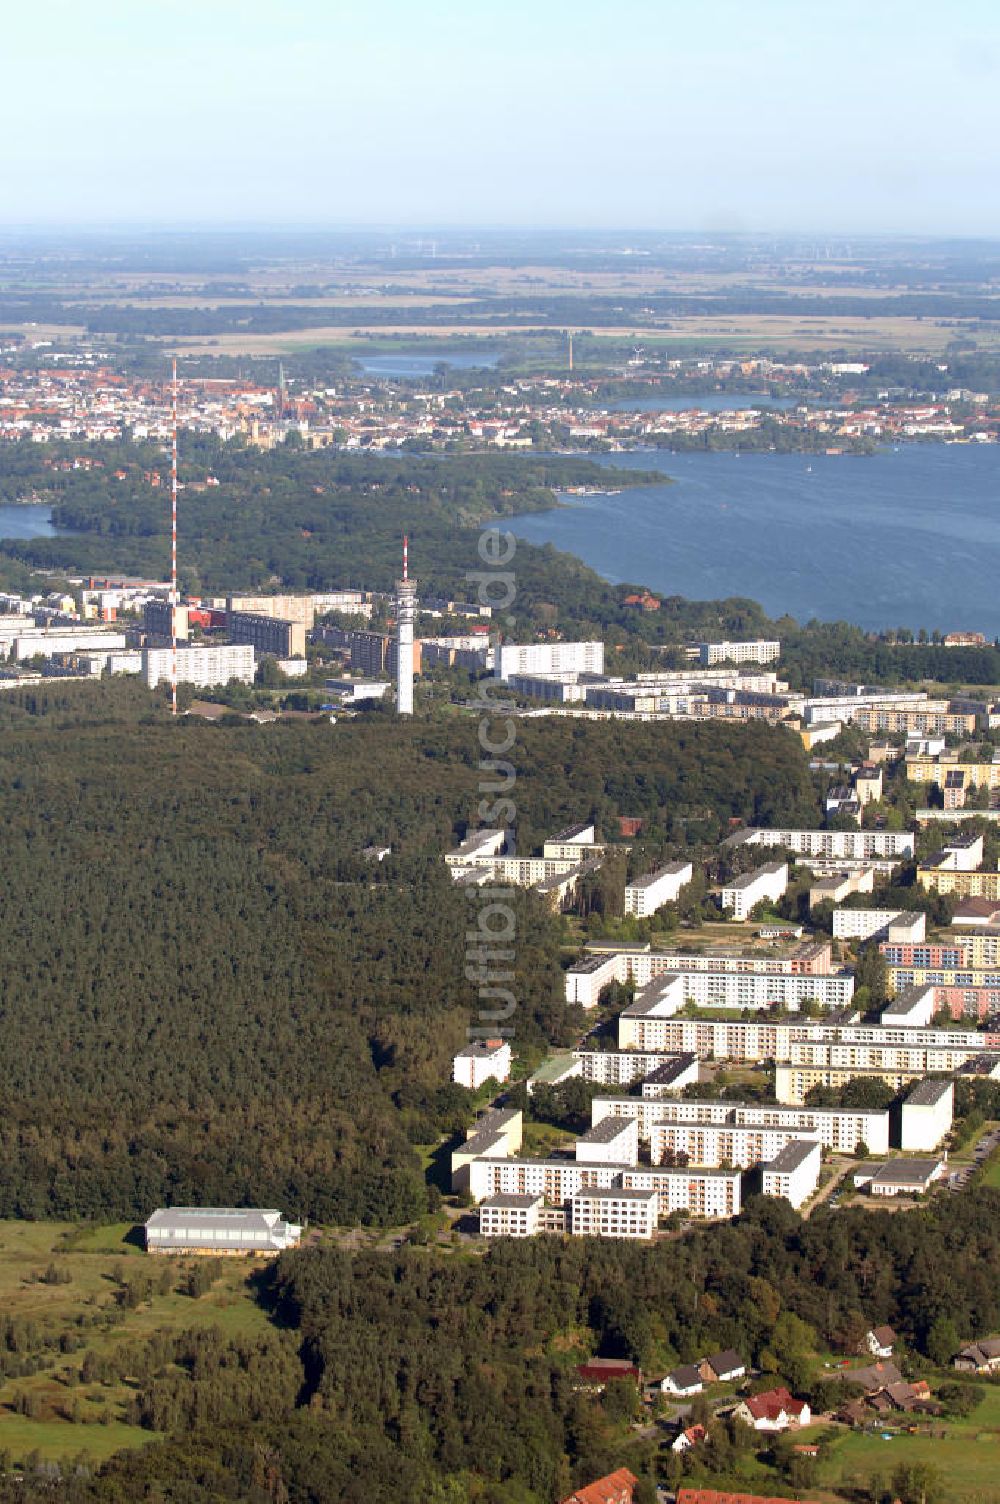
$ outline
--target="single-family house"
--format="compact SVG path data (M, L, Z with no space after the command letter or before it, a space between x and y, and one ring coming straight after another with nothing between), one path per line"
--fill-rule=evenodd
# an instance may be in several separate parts
M696 1424L680 1431L677 1436L671 1444L672 1453L680 1454L694 1447L704 1440L706 1433L705 1425Z
M759 1432L773 1432L782 1431L794 1426L805 1426L810 1424L811 1418L810 1406L806 1401L793 1398L787 1388L780 1386L774 1389L748 1397L735 1408L734 1414Z
M698 1365L699 1372L706 1383L735 1381L744 1378L747 1372L745 1362L735 1350L724 1350L710 1355L702 1359Z
M666 1375L661 1384L661 1393L682 1397L691 1396L703 1392L703 1380L698 1368L693 1365L682 1365Z
M641 1370L628 1359L594 1357L577 1367L577 1372L581 1380L589 1386L602 1390L605 1385L615 1379L628 1378L637 1384L641 1385Z
M962 1348L954 1359L953 1366L960 1371L983 1373L992 1373L1000 1371L1000 1338L992 1337L977 1341Z
M561 1504L632 1504L635 1488L638 1481L637 1477L625 1468L621 1468L579 1489L563 1500Z
M842 1371L840 1377L848 1383L856 1386L869 1394L874 1393L890 1385L902 1382L902 1373L892 1361L878 1360L873 1364L862 1367Z
M867 1349L875 1358L891 1358L898 1339L893 1329L888 1324L871 1328L867 1333L865 1341Z

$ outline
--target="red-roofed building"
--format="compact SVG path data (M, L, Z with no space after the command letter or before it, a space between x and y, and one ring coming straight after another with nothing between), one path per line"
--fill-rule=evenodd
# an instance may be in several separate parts
M565 1499L561 1504L632 1504L634 1492L638 1479L627 1468L622 1468L576 1491Z
M578 1366L577 1373L586 1383L602 1387L614 1379L630 1378L637 1384L641 1384L641 1370L628 1360L611 1358L605 1359L594 1357L584 1364Z
M784 1430L792 1426L804 1426L811 1423L811 1411L807 1402L793 1398L787 1388L782 1386L744 1399L736 1409L734 1413L756 1430L771 1432Z

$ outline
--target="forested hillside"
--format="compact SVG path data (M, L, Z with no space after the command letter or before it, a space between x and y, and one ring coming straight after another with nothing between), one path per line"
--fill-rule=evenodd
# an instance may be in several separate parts
M426 1192L413 1146L461 1123L467 1099L447 1082L476 998L461 952L469 899L453 886L440 856L477 818L479 752L474 719L398 726L380 715L350 723L216 726L136 716L151 703L139 688L68 686L4 695L0 716L0 819L5 833L0 892L5 944L0 984L0 1216L143 1217L159 1201L272 1204L313 1220L399 1223L423 1211ZM814 799L801 747L786 733L765 728L527 722L519 725L515 750L518 847L529 850L570 819L593 818L614 837L619 814L645 816L652 836L676 843L715 839L732 815L766 822L815 816ZM532 894L517 895L517 1043L568 1042L577 1019L566 1012L557 959L558 923ZM393 845L389 860L369 864L361 853L372 842Z
M575 1367L594 1353L637 1360L649 1375L731 1346L764 1374L757 1386L784 1382L816 1408L842 1403L848 1388L816 1359L823 1353L851 1351L875 1321L893 1325L917 1369L946 1360L960 1340L1000 1326L996 1279L1000 1194L986 1189L901 1215L869 1210L820 1211L805 1223L785 1204L757 1197L737 1224L691 1229L683 1238L644 1248L621 1241L544 1239L499 1242L481 1256L423 1250L351 1255L326 1247L284 1254L260 1287L278 1330L251 1338L197 1329L121 1344L103 1363L109 1379L128 1375L134 1396L130 1418L164 1437L145 1450L111 1460L98 1475L0 1477L0 1499L78 1504L131 1504L138 1499L215 1504L324 1504L332 1499L369 1504L425 1499L441 1504L551 1504L575 1487L625 1463L644 1480L640 1500L652 1500L652 1478L728 1487L749 1476L799 1498L802 1492L752 1461L761 1439L716 1421L706 1444L682 1461L668 1450L668 1436L637 1435L629 1424L637 1403L627 1384L612 1383L600 1398L578 1386ZM859 1485L824 1497L879 1500L883 1490Z

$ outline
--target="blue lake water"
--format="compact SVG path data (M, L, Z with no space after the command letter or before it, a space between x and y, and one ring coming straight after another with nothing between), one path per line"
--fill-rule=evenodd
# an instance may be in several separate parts
M619 399L598 404L606 411L630 411L681 412L696 409L707 412L740 411L763 408L782 410L794 407L801 399L786 397L773 397L765 393L753 394L722 394L715 392L691 395L655 396L651 395Z
M54 536L56 531L51 521L51 507L47 505L0 505L0 538L16 538L23 539Z
M610 581L644 584L659 592L701 599L739 595L758 600L772 616L847 620L868 628L904 626L979 631L1000 637L1000 446L911 444L866 457L720 453L708 455L635 452L601 458L613 486L615 469L660 469L676 483L572 499L556 510L517 518L512 524L518 536L574 553Z
M444 349L412 355L398 354L366 357L356 356L364 374L391 379L418 377L433 374L436 366L442 363L455 369L493 368L497 365L498 356L485 351L477 353L459 352Z

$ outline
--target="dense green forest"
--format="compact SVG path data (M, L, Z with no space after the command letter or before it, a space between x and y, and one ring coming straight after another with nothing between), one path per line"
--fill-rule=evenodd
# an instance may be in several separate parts
M874 1322L891 1323L917 1366L947 1362L959 1342L1000 1326L996 1269L1000 1194L983 1190L903 1215L824 1208L805 1223L784 1203L757 1198L737 1223L690 1230L683 1238L648 1247L598 1240L504 1241L479 1256L415 1250L351 1255L326 1246L285 1254L260 1282L259 1297L273 1311L275 1330L253 1340L197 1329L123 1344L103 1368L133 1383L132 1420L164 1434L149 1448L113 1459L97 1473L0 1480L0 1498L117 1504L139 1500L306 1504L390 1504L417 1498L444 1504L550 1504L576 1486L627 1462L644 1480L640 1500L652 1499L651 1480L734 1487L761 1443L716 1421L708 1444L682 1460L628 1428L636 1405L626 1386L613 1383L600 1398L577 1387L575 1366L593 1353L631 1358L651 1373L732 1346L764 1374L758 1388L781 1381L819 1407L842 1402L846 1386L817 1367L816 1352L851 1351ZM802 1496L791 1471L767 1489Z
M214 726L156 718L140 686L67 686L6 694L0 707L0 813L6 834L0 880L6 958L0 982L0 1216L143 1217L160 1201L273 1204L293 1215L334 1222L406 1222L426 1209L426 1190L414 1148L467 1120L470 1099L449 1084L451 1063L477 1000L457 938L466 931L468 899L452 882L440 857L477 819L480 752L473 718L392 726L382 714L351 723ZM717 839L731 816L767 822L815 818L815 796L800 745L785 733L765 728L531 722L520 725L515 749L517 844L525 852L574 818L593 818L613 838L619 813L645 817L650 838L676 846ZM517 894L517 1045L528 1050L569 1041L580 1020L565 1006L557 957L559 923L533 894ZM392 844L392 857L371 865L361 855L369 843Z

